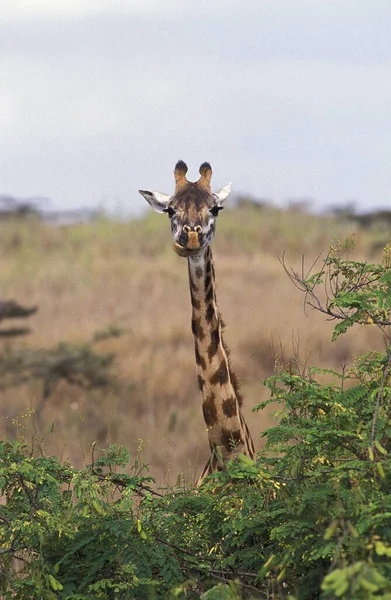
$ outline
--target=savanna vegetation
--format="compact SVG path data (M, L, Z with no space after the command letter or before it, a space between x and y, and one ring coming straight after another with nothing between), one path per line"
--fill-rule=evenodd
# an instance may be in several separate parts
M40 308L30 319L31 335L1 339L0 397L2 413L0 485L4 496L0 514L0 584L5 598L248 598L391 598L390 402L391 398L389 329L391 302L389 231L382 221L365 227L344 217L320 217L298 210L281 211L246 203L220 216L214 249L219 304L227 323L226 337L246 400L246 418L260 449L257 463L244 457L207 481L196 494L191 486L208 453L195 376L186 263L172 252L168 222L154 213L140 220L121 223L103 219L93 223L55 228L33 219L0 224L1 295Z
M195 372L193 343L190 325L190 304L186 261L172 252L168 219L151 211L145 218L122 223L103 219L88 224L54 227L35 219L0 222L0 299L14 299L26 306L38 306L38 312L27 320L31 334L16 338L0 337L3 362L15 359L15 352L30 364L36 360L37 352L58 351L66 345L69 352L82 353L108 358L114 354L106 386L75 385L75 378L60 377L46 399L43 377L18 377L19 385L0 389L1 414L0 435L6 439L14 438L16 424L42 442L46 451L81 466L89 459L92 441L102 448L109 442L127 445L132 456L140 452L159 485L174 484L180 471L190 484L208 456L207 442ZM285 212L244 202L240 208L222 211L213 250L216 264L218 302L227 325L225 337L232 352L233 366L240 378L246 406L246 416L256 433L272 423L270 413L259 415L250 412L254 406L269 397L261 380L273 374L275 361L286 364L293 358L320 366L337 368L368 348L381 348L382 341L376 330L356 328L332 345L330 325L325 318L303 309L303 299L287 277L279 261L284 252L289 265L300 271L304 255L306 270L322 251L326 253L334 235L342 239L351 231L355 232L356 256L369 260L378 259L387 239L387 233L378 229L367 230L341 218L321 217L294 210Z

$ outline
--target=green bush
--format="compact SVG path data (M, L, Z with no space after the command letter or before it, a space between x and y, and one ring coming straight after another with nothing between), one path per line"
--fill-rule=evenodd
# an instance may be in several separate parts
M391 305L391 251L386 247L383 264L371 265L342 257L352 244L350 239L344 244L335 243L318 273L305 275L289 271L293 280L306 294L306 302L337 321L334 338L355 324L377 326L385 339L384 352L370 351L340 373L292 365L285 366L265 382L271 391L271 399L255 408L260 411L271 402L278 402L278 424L262 434L266 442L255 463L243 456L206 480L197 491L179 487L173 490L155 490L144 466L137 463L125 470L129 457L126 448L113 446L82 470L35 453L20 441L0 443L0 485L4 501L0 508L0 586L5 599L121 599L167 598L190 599L288 598L298 600L335 599L349 600L391 598L391 350L389 332Z

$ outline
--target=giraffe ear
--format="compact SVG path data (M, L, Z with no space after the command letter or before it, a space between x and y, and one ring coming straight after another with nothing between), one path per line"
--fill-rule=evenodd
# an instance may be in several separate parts
M139 193L143 196L156 212L161 213L166 212L167 207L171 199L171 196L158 192L154 191L144 190L139 190Z
M231 190L231 182L230 182L222 188L219 192L215 193L213 193L213 195L219 204L224 202L229 195Z

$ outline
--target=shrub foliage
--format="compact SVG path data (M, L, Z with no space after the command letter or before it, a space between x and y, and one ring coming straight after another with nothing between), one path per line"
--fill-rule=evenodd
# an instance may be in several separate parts
M271 399L255 408L260 411L270 402L278 403L276 425L262 434L265 442L256 462L242 456L208 479L197 491L178 484L174 490L156 490L144 467L136 461L130 469L127 449L114 445L81 470L39 454L20 440L0 443L0 485L4 501L0 508L0 586L4 598L26 599L173 598L183 599L256 598L285 598L305 600L342 598L348 600L391 598L391 349L389 331L391 308L390 248L386 248L382 265L350 260L345 254L352 244L350 239L344 244L334 243L319 272L306 274L289 271L292 280L305 292L306 303L335 320L334 339L356 324L379 327L385 341L384 352L369 351L340 372L282 364L276 374L265 382L271 392Z

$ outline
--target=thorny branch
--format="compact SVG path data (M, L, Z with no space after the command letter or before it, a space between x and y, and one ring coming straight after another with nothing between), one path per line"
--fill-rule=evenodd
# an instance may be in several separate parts
M310 267L305 273L304 260L304 255L302 258L301 273L287 266L285 259L285 252L279 260L285 272L296 288L305 294L304 301L304 311L306 306L318 311L327 316L329 320L347 320L352 314L352 308L345 310L339 306L337 311L331 308L332 300L338 298L339 294L346 293L356 292L364 287L377 282L380 278L380 274L377 274L371 278L368 278L368 274L364 272L356 274L356 279L348 285L348 282L344 281L345 287L339 280L339 273L335 273L331 271L331 265L328 265L329 254L325 258L321 269L312 281L308 280L315 265L319 260L322 253L319 254ZM367 324L373 323L381 327L390 326L391 320L382 319L374 314L367 314L368 320L360 323ZM316 286L320 284L325 275L324 288L326 299L324 303L315 292ZM328 266L328 273L326 268Z
M207 570L208 573L217 579L224 582L232 579L232 575L239 577L241 585L245 588L254 591L259 592L259 588L254 587L250 584L243 582L242 578L259 578L257 573L246 572L238 570L232 570L216 569L211 566ZM189 550L171 543L159 537L155 537L156 541L174 550L197 560L200 557ZM203 560L211 564L215 561L212 557L203 556ZM197 570L202 570L201 564L197 563Z

